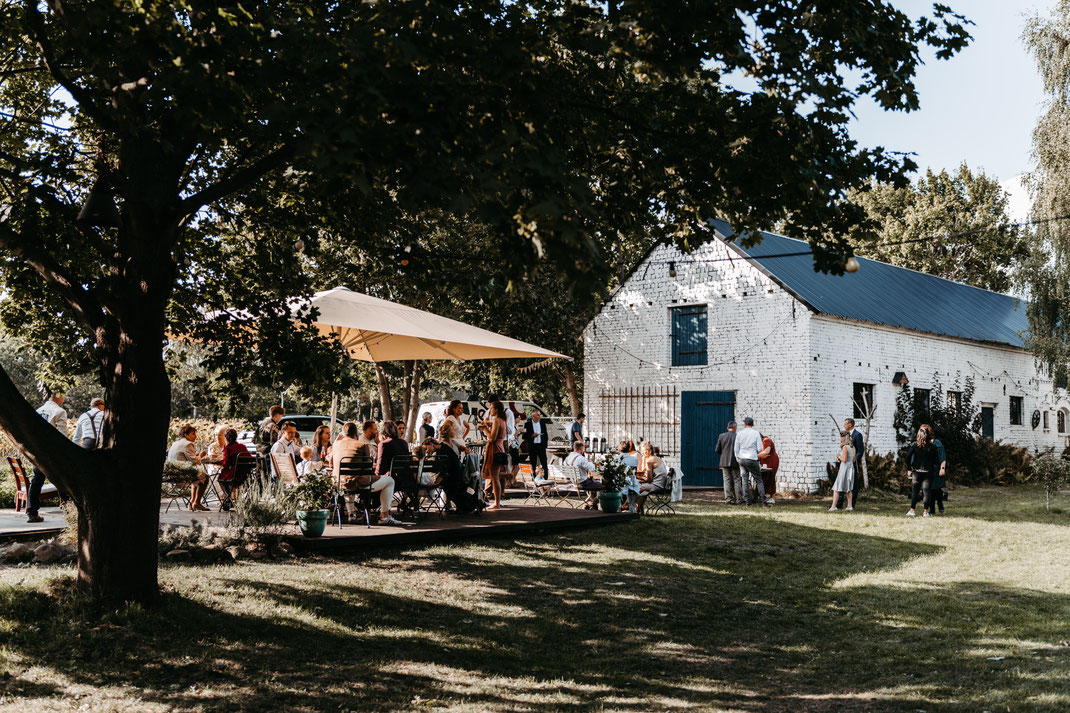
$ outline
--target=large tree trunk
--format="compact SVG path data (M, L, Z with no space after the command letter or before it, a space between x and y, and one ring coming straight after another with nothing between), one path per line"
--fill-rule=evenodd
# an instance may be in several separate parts
M565 377L567 391L569 396L573 419L577 418L582 410L577 387L576 381L569 365L565 363L563 366Z
M390 420L393 418L392 414L389 385L386 374L380 365L377 362L374 366L379 388L379 394L382 411L382 416L383 420Z

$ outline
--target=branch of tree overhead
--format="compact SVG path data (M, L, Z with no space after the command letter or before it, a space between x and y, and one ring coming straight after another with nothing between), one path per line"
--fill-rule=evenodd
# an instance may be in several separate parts
M293 156L293 146L287 143L250 164L222 178L204 189L181 201L179 213L181 217L180 221L183 225L201 208L249 185L273 170L281 167Z
M61 67L56 58L54 49L48 36L45 20L35 0L24 0L23 5L26 22L41 53L42 62L51 75L75 100L83 111L103 128L114 131L119 128L116 118L96 104L88 90L75 83Z

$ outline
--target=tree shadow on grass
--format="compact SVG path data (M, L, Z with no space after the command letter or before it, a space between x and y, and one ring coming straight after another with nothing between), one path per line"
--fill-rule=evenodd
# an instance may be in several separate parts
M1054 711L1051 700L1065 694L1066 649L1046 648L1042 657L1007 643L1004 661L986 660L1001 635L1044 645L1069 637L1070 598L972 583L921 590L881 585L849 585L843 580L858 573L899 568L913 557L939 554L939 547L796 525L762 517L682 517L669 521L464 547L416 548L337 565L338 577L328 589L317 589L301 580L302 564L203 569L217 593L210 604L172 594L154 611L133 609L94 620L72 599L10 589L0 599L0 623L34 621L39 631L16 630L7 645L21 660L43 662L73 683L133 689L134 699L178 710L385 710L438 709L510 711L651 711L687 706L701 710L774 711L958 711L967 700L971 709L993 709L1010 696L1018 712ZM445 594L389 593L383 585L402 568L469 588L482 605ZM7 695L23 698L51 695L47 688L11 680ZM254 596L264 605L260 613L244 612L228 603ZM1036 699L1020 693L1024 670Z

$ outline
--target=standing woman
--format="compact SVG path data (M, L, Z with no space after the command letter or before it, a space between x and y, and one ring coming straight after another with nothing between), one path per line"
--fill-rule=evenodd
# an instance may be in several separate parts
M833 486L833 500L829 511L834 512L838 510L837 503L841 495L845 494L847 502L846 511L853 511L853 486L856 475L854 470L855 450L849 434L845 431L841 431L840 438L840 448L837 458L840 464L836 480Z
M932 480L939 466L937 449L930 441L928 432L924 429L919 429L915 442L911 445L907 455L908 473L911 477L912 488L911 503L907 516L914 517L916 505L920 491L923 495L924 517L929 517L933 506L931 489L932 485Z
M479 429L483 432L487 439L482 467L482 477L490 482L493 494L494 503L486 510L496 510L502 508L502 483L500 477L501 472L507 464L507 457L505 446L506 423L503 417L504 408L500 401L493 401L489 410L490 419L479 424Z
M459 455L463 453L467 454L469 451L465 443L471 427L467 420L462 420L463 414L463 406L461 400L452 400L445 412L446 420L453 425L451 437L449 441L454 449Z
M331 453L331 433L329 425L323 424L318 427L315 431L310 444L314 451L312 461L328 464L332 464Z
M931 442L937 451L938 471L934 476L931 483L932 497L941 514L944 514L944 506L946 481L945 477L946 473L946 451L941 441L937 439L931 425L927 424L922 424L921 428L926 431Z

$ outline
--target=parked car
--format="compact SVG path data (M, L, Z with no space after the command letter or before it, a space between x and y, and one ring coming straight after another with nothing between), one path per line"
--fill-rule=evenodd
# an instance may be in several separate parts
M567 443L566 424L557 422L547 416L545 409L531 401L502 401L506 408L512 410L518 432L522 430L526 420L536 409L543 414L541 422L545 424L548 440L551 444L556 442ZM471 425L468 441L482 440L476 428L477 424L485 418L490 402L470 401L462 401L463 419ZM437 433L445 417L445 412L450 402L446 401L422 403L418 413L417 424L422 423L423 414L428 413L432 414L432 423Z
M297 427L298 434L303 444L310 443L316 429L321 425L330 425L330 416L312 415L295 415L285 415L280 422L292 421ZM239 433L238 441L247 447L250 451L255 453L255 443L256 429L244 430Z

